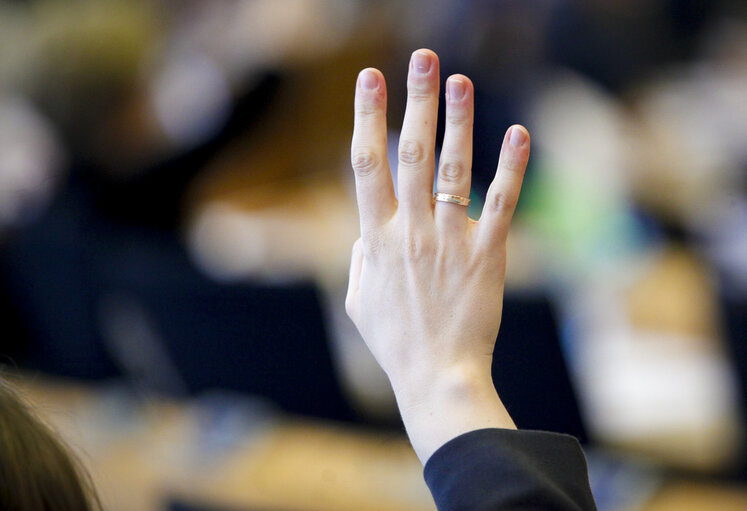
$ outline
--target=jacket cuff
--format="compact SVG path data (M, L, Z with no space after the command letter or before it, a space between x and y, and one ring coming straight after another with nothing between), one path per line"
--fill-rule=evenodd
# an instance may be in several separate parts
M586 461L578 441L572 436L554 433L526 430L482 429L460 435L440 447L425 464L424 476L439 510L545 509L550 510L596 510L589 486Z

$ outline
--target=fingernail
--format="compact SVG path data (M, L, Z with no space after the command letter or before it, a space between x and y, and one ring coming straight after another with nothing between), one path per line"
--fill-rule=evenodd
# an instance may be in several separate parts
M413 69L418 73L426 74L430 70L431 64L431 57L427 52L415 51L412 57Z
M457 79L450 79L447 84L447 90L449 97L450 101L458 101L463 97L465 92L465 88L464 84L461 80Z
M360 87L364 90L375 90L378 86L378 77L373 70L366 69L366 70L361 71L359 78Z
M519 147L523 145L527 139L527 137L524 129L518 126L512 126L509 141L511 145L515 147Z

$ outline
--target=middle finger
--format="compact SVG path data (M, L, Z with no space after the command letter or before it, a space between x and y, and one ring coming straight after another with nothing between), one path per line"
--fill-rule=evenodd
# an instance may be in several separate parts
M411 220L420 221L432 215L432 207L431 203L435 165L435 147L439 86L439 63L436 54L430 50L422 49L413 53L408 76L408 98L399 145L398 194L400 206Z

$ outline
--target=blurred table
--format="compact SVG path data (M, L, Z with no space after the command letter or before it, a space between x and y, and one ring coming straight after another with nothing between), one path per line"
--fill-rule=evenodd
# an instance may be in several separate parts
M709 484L680 481L671 481L664 485L649 503L643 506L640 511L704 511L708 510L731 511L744 511L747 507L747 488L732 486L718 486Z
M90 472L107 510L165 510L171 502L182 502L199 509L219 509L305 511L326 510L431 511L435 508L422 476L422 468L403 433L387 433L356 430L336 424L276 414L235 396L226 396L189 403L180 403L163 399L140 401L120 389L95 389L77 383L25 378L16 382L25 397L78 453Z
M16 380L22 394L77 452L90 471L107 510L161 511L176 501L205 510L320 511L433 511L435 507L423 479L421 466L404 435L354 429L336 424L282 415L233 395L181 403L164 399L139 400L117 387L97 387L29 376ZM679 480L667 480L650 501L636 511L747 510L747 488Z

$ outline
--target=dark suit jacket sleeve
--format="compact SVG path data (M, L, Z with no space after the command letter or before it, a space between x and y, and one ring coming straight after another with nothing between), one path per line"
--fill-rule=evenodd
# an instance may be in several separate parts
M553 433L523 430L483 429L464 434L448 442L437 450L426 463L424 475L439 511L584 511L596 509L589 485L585 457L576 439L570 436Z

